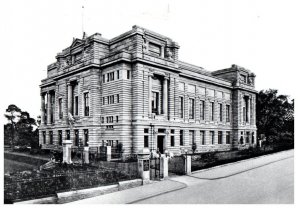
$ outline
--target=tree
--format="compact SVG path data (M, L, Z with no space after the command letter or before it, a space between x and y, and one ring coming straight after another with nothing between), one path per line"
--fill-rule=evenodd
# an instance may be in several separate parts
M278 91L273 89L271 89L264 91L260 91L257 96L256 112L257 118L256 116L257 121L258 135L265 134L268 143L277 142L283 141L285 139L289 139L293 141L294 139L294 99L290 102L287 95L277 95Z
M11 124L9 128L11 133L10 138L10 143L12 150L14 147L15 131L16 123L17 123L20 116L21 110L20 108L13 104L10 104L6 110L6 114L3 115L8 119L8 120L10 123Z

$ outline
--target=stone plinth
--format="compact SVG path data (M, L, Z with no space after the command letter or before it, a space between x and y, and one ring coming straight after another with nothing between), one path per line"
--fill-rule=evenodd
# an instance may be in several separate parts
M63 162L69 164L73 163L72 162L71 157L71 153L72 141L70 140L64 140L63 143Z
M150 163L149 159L150 157L150 153L149 149L144 148L139 152L137 156L138 162L138 170L140 178L142 178L143 181L147 181L150 180Z

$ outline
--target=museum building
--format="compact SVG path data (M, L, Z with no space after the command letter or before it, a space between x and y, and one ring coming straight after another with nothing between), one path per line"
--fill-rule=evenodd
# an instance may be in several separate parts
M74 151L84 146L95 148L102 146L110 146L114 148L121 143L126 154L134 154L144 148L152 150L159 150L162 154L167 150L175 155L194 148L196 152L220 150L243 149L256 145L256 104L255 75L247 69L234 65L228 68L210 72L200 67L178 60L179 45L170 38L138 26L133 26L131 30L109 40L96 33L88 37L84 34L82 39L73 39L72 44L61 52L57 54L55 63L49 65L47 69L47 78L42 80L41 87L41 124L39 128L39 143L43 149L61 149L64 140L71 140Z

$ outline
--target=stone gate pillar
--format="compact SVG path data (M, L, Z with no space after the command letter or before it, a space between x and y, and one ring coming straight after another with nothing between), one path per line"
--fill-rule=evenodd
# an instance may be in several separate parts
M71 164L72 162L71 157L71 153L72 141L70 140L64 140L63 143L63 163Z
M142 178L144 184L144 181L149 181L150 179L150 160L149 162L150 156L150 150L145 148L140 151L137 156L138 162L138 170L140 178Z
M86 146L84 148L84 162L85 164L89 164L89 148L90 147Z
M160 158L160 171L162 179L167 178L168 176L168 158L163 154Z

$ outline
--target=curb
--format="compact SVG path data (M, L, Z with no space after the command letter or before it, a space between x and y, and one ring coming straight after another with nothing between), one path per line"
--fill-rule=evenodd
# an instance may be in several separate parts
M227 166L236 164L249 161L252 160L260 158L265 157L276 154L281 153L287 152L295 149L290 149L292 150L286 150L278 152L268 154L255 157L242 160L230 163L228 163L221 165L216 166L205 169L194 171L190 174L188 175L191 175L195 173L199 173L204 172L218 168Z

